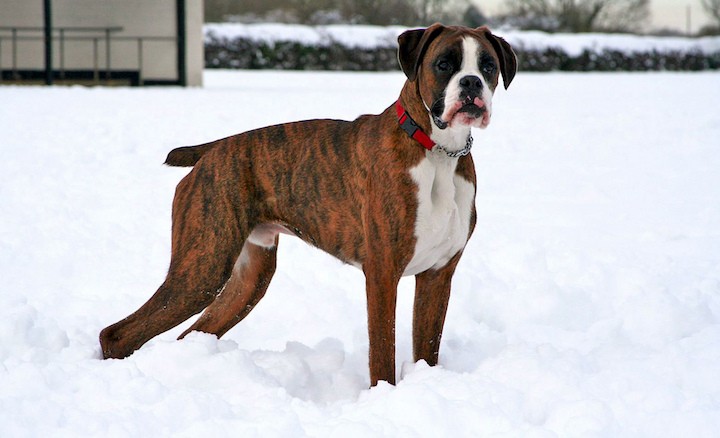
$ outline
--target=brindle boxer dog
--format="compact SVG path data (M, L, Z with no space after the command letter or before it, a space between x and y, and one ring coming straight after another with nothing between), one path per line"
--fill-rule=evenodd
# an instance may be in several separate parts
M471 127L485 128L491 119L491 100L501 74L506 89L516 73L516 58L509 44L485 27L475 29L435 24L428 28L408 31L399 36L399 63L407 78L398 100L378 115L363 115L354 121L310 120L262 128L198 146L177 148L169 153L166 163L172 166L195 166L178 184L173 204L171 261L167 277L154 295L134 313L99 333L104 358L125 358L153 337L172 328L205 309L199 319L179 337L196 330L221 336L249 314L265 293L276 267L278 233L289 233L363 270L366 280L370 381L373 386L380 380L395 383L395 319L397 286L401 276L416 276L413 324L414 359L436 365L453 273L475 225L475 170L469 151L472 144Z

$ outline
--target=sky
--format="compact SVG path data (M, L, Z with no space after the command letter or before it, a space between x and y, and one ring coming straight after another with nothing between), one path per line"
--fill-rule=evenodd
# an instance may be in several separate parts
M710 21L702 8L701 0L651 0L651 10L650 29L658 29L665 28L683 31L687 31L687 7L690 6L690 22L691 31L695 32ZM502 11L504 1L500 0L474 0L487 13L491 15Z

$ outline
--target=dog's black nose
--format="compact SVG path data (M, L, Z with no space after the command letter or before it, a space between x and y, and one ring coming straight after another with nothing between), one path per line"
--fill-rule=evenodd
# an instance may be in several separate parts
M482 80L477 76L472 75L468 75L461 78L459 83L462 88L469 93L476 94L480 94L483 88Z

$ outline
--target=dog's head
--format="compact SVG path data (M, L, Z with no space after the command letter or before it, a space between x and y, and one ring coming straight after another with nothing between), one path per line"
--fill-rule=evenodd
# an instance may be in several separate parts
M399 36L399 61L402 69L410 82L417 82L417 89L430 116L435 129L443 130L447 128L472 127L484 128L489 124L492 111L491 100L501 75L506 89L514 78L517 68L516 57L509 44L503 39L492 34L488 27L472 28L435 24L426 29L409 30Z

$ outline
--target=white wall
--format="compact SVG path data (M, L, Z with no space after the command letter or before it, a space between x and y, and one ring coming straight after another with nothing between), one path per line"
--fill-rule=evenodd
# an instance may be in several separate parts
M147 80L177 81L177 31L176 0L52 0L52 15L54 28L69 27L118 27L123 29L112 34L110 65L112 69L137 70L140 66L138 40L130 37L154 37L158 39L144 39L142 43L142 79ZM107 63L106 45L103 32L68 32L64 44L64 69L93 70L96 63L101 71L105 70ZM186 80L188 85L202 85L203 47L202 25L203 19L202 0L186 0L186 47L187 73ZM42 1L0 0L0 27L43 27ZM22 36L37 36L38 40L18 40L17 45L17 68L22 69L35 69L40 70L44 68L44 48L41 38L43 34L40 30L36 32L20 32ZM4 70L12 69L12 47L9 31L0 31L0 67ZM53 66L57 71L61 66L61 44L57 37L53 47ZM97 37L97 61L94 56L95 48L93 39L77 40L76 37Z
M196 86L201 86L202 82L204 65L204 36L203 32L204 16L204 4L203 0L186 0L186 47L187 75L187 85Z

